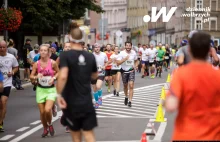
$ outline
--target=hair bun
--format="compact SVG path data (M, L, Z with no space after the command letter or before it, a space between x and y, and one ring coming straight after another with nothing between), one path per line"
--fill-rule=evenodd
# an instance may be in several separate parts
M70 30L77 28L79 28L79 26L76 21L74 21L72 20L70 24Z

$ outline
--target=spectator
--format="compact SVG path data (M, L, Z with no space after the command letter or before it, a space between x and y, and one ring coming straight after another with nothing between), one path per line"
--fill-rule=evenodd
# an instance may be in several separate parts
M27 56L29 53L29 52L33 50L31 46L31 39L26 39L26 42L23 48L23 59L25 71L24 72L24 80L29 82L30 80L29 81L30 73L30 65L27 60Z

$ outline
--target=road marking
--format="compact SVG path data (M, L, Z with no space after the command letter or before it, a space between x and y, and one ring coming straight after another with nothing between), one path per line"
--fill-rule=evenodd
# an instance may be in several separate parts
M163 135L165 131L165 129L167 125L167 119L165 117L165 120L166 122L161 122L160 126L159 127L155 137L154 136L154 140L161 140Z
M11 140L10 142L18 142L29 136L42 128L43 128L42 124L40 124L39 125L35 127L21 135ZM147 86L134 89L135 90L149 88L157 86L164 85L164 83L159 84L151 85ZM52 122L53 122L59 119L59 116L62 115L62 111L58 111L60 112L57 112L57 116L55 117L53 117ZM111 94L103 96L103 100L113 96L114 95ZM36 125L35 123L39 124L38 123L36 121L30 124L35 125ZM133 142L139 142L139 140L135 141L130 141ZM118 142L116 141L111 141L114 142ZM123 141L126 142L130 142L128 141ZM147 116L143 116L144 118ZM123 91L119 92L122 93L122 92ZM140 118L140 115L139 116Z
M126 117L128 116L124 115L119 114L121 115L113 113L102 112L98 112L98 114L96 115L103 114L114 115L117 116L122 117ZM96 113L97 113L97 112L96 111Z
M17 130L16 131L16 132L20 132L24 131L29 128L31 127L23 127Z
M123 110L128 111L128 108L117 108L102 106L100 106L100 110L104 109L102 108L106 109L105 108L110 109L113 110L111 109L116 110ZM140 111L132 109L129 109L129 112L138 112L143 114L147 114L145 113L153 115L156 113L154 113L144 111Z
M0 141L4 141L8 140L16 135L7 135L3 137L0 139Z
M35 125L40 123L42 121L38 120L32 123L29 124L31 125Z

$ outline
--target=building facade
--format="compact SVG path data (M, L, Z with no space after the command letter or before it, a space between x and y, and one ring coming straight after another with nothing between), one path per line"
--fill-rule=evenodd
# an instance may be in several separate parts
M125 43L128 32L123 32L123 35L119 37L116 36L116 32L119 30L124 31L121 29L127 28L127 0L103 0L104 4L104 9L105 11L102 18L107 19L107 26L103 26L104 27L103 29L107 34L108 32L108 40L107 38L104 42L104 44L110 43L113 44L113 43L118 45L120 46L124 41ZM101 43L103 41L99 39L98 40L97 35L100 35L102 28L102 25L100 25L99 20L102 19L101 14L98 14L94 12L90 12L90 18L91 28L94 32L93 33L91 36L92 38L91 43L97 42ZM101 5L101 0L99 0L99 4Z
M143 17L148 13L148 0L128 0L128 7L127 12L128 10L127 26L131 31L131 36L129 37L133 44L136 45L139 43L143 44L147 44L148 42L148 34L147 36L148 25L143 21Z
M220 0L160 0L160 2L157 1L159 0L149 0L149 7L148 13L151 14L151 7L158 7L158 11L161 7L167 7L167 10L170 10L172 6L173 7L177 7L175 14L171 17L170 21L166 23L162 21L162 15L158 20L158 21L154 23L150 22L148 24L149 28L148 32L149 36L149 40L153 40L157 43L161 42L161 43L165 44L166 43L173 45L177 45L178 46L180 44L181 40L186 39L188 35L191 30L201 30L206 32L212 35L212 37L215 42L216 46L219 45L220 41L220 24L218 24L220 21ZM189 8L193 8L193 9L197 8L197 11L193 11L191 12ZM199 16L199 14L203 14L207 15L207 17L203 16L203 17Z

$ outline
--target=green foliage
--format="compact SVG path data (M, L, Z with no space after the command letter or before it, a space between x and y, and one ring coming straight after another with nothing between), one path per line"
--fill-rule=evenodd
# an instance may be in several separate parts
M79 18L84 16L86 9L90 10L95 11L98 13L104 12L100 6L96 4L96 0L12 0L10 1L9 2L9 7L14 7L18 8L22 11L23 19L21 27L21 29L31 29L37 34L41 34L43 31L47 31L52 30L60 24L63 20L68 19L79 19Z

